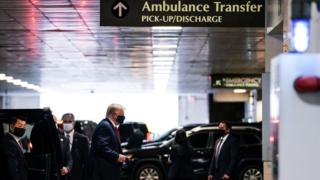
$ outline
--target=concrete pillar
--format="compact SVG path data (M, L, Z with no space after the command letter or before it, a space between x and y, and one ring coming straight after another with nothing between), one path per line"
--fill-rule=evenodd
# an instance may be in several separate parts
M271 146L269 142L270 132L270 77L270 69L271 59L277 55L289 49L287 46L289 46L287 37L288 25L288 8L289 0L267 0L266 3L266 24L265 47L265 72L262 77L262 85L263 117L263 135L262 139L263 145L264 176L264 180L272 180L272 166Z

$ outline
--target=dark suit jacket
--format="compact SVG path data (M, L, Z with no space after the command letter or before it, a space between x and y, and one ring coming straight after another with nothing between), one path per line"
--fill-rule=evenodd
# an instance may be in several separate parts
M87 175L86 171L85 167L86 168L89 152L89 145L88 138L85 136L76 132L74 132L72 147L71 151L73 162L73 163L70 176L70 180L85 180Z
M178 179L193 179L192 157L192 151L191 146L187 147L177 144L174 144L171 151L170 158L172 162L171 166L170 166L168 175L169 179L175 180Z
M62 159L62 167L59 168L66 167L70 170L72 169L73 163L72 157L70 149L70 144L69 139L66 138L63 133L59 133L60 143ZM69 175L65 175L67 176L63 177L64 180L69 180Z
M215 149L213 155L209 171L209 174L214 175L214 179L217 180L222 178L224 174L228 174L233 179L232 177L234 172L234 169L238 159L239 143L239 142L238 138L231 134L229 134L229 135L223 144L221 148L220 153L218 157L218 167L215 167L215 160L216 162L215 155ZM215 144L215 148L217 147L217 144L220 139L218 139Z
M27 168L26 163L23 152L21 148L15 139L10 134L6 134L3 138L1 146L2 156L4 159L4 168L6 168L4 171L5 174L0 175L4 176L6 180L27 180Z
M60 144L59 133L56 127L51 114L49 114L43 117L45 118L38 122L36 122L32 130L30 139L32 143L33 147L31 153L38 155L49 154L51 155L51 176L55 176L60 173L60 167L61 169L63 163L62 161L62 157Z
M90 153L90 173L92 176L93 180L106 180L104 179L112 180L116 180L120 179L120 169L123 164L117 162L120 153L122 153L120 141L116 134L115 129L113 125L109 119L103 119L97 126L95 130L93 135L91 148Z

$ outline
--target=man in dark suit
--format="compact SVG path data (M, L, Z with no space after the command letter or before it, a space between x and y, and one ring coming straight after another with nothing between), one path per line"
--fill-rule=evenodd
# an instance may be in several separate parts
M91 148L90 153L90 174L93 180L120 180L120 171L122 164L126 158L122 153L120 141L119 132L117 126L123 122L125 118L124 113L124 107L118 104L110 104L107 110L106 118L101 121L97 126L95 130L93 135Z
M62 164L59 167L60 172L58 174L57 179L60 180L69 180L69 175L73 166L73 161L70 149L70 143L68 138L64 136L64 133L62 129L58 128L58 124L60 124L63 122L58 120L54 114L53 116L53 120L56 125L60 142L60 148Z
M70 180L69 177L69 175L73 166L73 161L69 145L70 145L69 141L70 140L66 138L63 133L59 133L60 143L61 152L62 162L62 166L60 169L60 180Z
M237 137L236 137L231 133L232 127L227 121L221 121L219 124L219 129L218 133L220 137L221 138L218 138L215 144L215 149L212 157L211 164L209 170L208 180L227 180L236 179L233 177L233 173L237 160L238 160L239 142Z
M35 155L40 155L49 154L51 159L50 168L49 173L50 171L50 180L67 180L67 175L71 169L72 165L72 159L69 147L68 139L64 137L63 133L58 129L57 124L58 122L56 117L52 115L50 109L46 108L44 112L43 119L35 124L32 130L30 139L32 144L32 148L31 153Z
M1 146L2 156L4 159L4 168L6 168L4 171L5 174L1 174L1 176L4 176L4 179L9 180L27 180L27 168L22 146L21 141L20 143L21 136L22 138L25 133L26 123L26 118L22 117L13 118L13 121L10 123L9 128L9 132L3 137Z
M71 113L67 113L62 116L63 124L63 128L65 133L65 137L69 140L70 144L69 144L71 151L73 162L72 168L69 176L69 180L85 180L86 178L86 168L89 152L89 145L88 138L85 136L79 133L74 131L75 120L74 115Z

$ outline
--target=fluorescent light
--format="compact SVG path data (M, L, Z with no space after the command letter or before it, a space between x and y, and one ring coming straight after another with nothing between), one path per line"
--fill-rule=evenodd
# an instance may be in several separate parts
M234 89L233 92L236 93L246 93L247 92L246 89Z
M176 49L177 47L177 45L169 44L154 44L151 46L155 49Z
M165 71L171 71L172 67L170 66L155 66L154 65L153 70L159 70L162 71L160 70Z
M152 57L153 61L174 61L175 57L153 57L153 59Z
M5 79L7 82L12 82L13 79L15 79L11 76L6 76Z
M23 82L19 79L14 79L13 81L12 79L12 83L15 85L20 85L21 82Z
M308 49L309 45L310 37L310 20L306 19L295 19L293 20L292 21L292 44L294 48L297 52L304 52Z
M153 61L153 65L156 66L172 66L173 65L173 61Z
M0 80L6 80L6 75L2 73L0 73Z
M167 74L171 73L171 69L153 69L153 73L159 73L163 74L167 73Z
M183 28L180 26L154 26L153 25L152 30L180 30Z
M23 80L20 84L21 87L24 87L28 85L28 83L24 81Z
M176 53L176 51L168 50L154 50L153 53L155 55L169 55L167 56L171 55L175 55Z
M155 79L166 79L164 80L169 79L170 75L168 74L154 74L153 77Z
M2 73L0 73L0 80L6 80L8 84L9 83L10 83L17 86L21 86L21 87L33 90L40 92L42 92L45 90L40 87L40 86L28 83L28 82L23 81L19 79L15 79L15 78L11 76L7 76L6 74Z
M25 87L25 88L30 89L34 89L35 86L32 84L27 84Z

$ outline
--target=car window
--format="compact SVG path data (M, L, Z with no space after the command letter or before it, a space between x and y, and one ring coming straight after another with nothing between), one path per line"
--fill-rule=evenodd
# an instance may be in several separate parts
M125 123L120 125L119 128L120 134L120 138L121 142L126 142L130 136L134 133L133 127L133 123L128 122L130 123ZM141 131L144 135L147 135L148 131L148 129L146 125L147 124L142 123L138 123L138 126Z
M188 138L193 148L205 148L207 145L209 133L207 132L203 132L205 133L199 133L190 135Z
M157 138L156 138L152 141L159 141L168 140L174 137L174 132L178 129L175 128L173 129L172 129L164 133Z
M241 143L245 145L261 144L261 142L259 138L255 135L250 133L242 133L241 136Z

